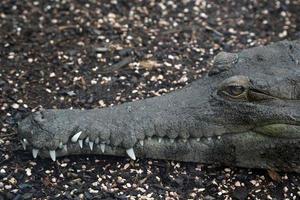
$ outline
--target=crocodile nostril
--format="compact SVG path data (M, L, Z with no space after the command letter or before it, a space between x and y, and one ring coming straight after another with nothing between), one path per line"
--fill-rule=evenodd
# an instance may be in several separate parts
M45 118L44 113L43 112L39 112L40 114L41 119L44 120Z
M35 112L34 119L35 121L39 122L43 122L45 120L44 116L41 112L37 112L36 114Z

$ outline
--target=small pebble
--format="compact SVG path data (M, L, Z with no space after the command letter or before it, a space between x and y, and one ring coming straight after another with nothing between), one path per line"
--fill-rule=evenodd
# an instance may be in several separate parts
M31 176L32 175L31 170L30 168L27 168L25 169L26 173L27 176Z
M7 190L8 190L12 189L12 185L6 185L3 187Z
M15 103L13 103L12 106L12 108L17 109L19 108L19 104Z

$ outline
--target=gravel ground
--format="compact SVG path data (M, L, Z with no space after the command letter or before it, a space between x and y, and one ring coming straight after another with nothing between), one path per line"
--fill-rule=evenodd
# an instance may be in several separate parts
M31 153L22 151L15 132L16 123L26 113L42 108L98 108L160 95L177 89L202 76L211 66L212 58L220 51L234 51L285 39L300 38L300 0L275 1L261 0L185 0L135 1L119 0L106 1L86 0L44 0L28 1L2 0L0 4L0 95L0 199L164 199L300 199L300 176L296 174L276 173L271 171L213 166L190 163L185 163L140 159L134 162L126 158L95 156L72 156L53 162L49 159L33 159Z

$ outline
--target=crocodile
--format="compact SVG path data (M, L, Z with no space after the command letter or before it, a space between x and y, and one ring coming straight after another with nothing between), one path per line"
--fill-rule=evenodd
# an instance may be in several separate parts
M50 157L54 162L59 156L96 154L116 156L128 156L132 159L145 158L171 160L253 168L262 168L280 171L300 172L300 40L293 41L280 41L272 44L245 49L237 53L221 52L215 56L213 67L206 75L180 89L159 97L154 97L104 108L87 110L77 109L46 109L31 113L18 123L18 133L23 147L32 151L33 157Z

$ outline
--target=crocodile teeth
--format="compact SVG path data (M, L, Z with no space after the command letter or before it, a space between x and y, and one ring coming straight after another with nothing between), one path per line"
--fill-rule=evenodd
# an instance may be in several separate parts
M142 147L144 145L144 141L142 140L139 141L139 142Z
M133 148L129 148L131 149L127 149L126 152L128 155L132 160L136 160L136 158Z
M173 143L174 143L175 140L174 139L170 139L170 142Z
M64 145L63 148L63 150L67 152L67 145Z
M100 146L100 148L103 154L105 151L105 143L101 143Z
M24 150L26 150L26 145L28 145L29 144L27 140L28 139L23 138L21 141L22 145Z
M38 154L39 150L38 149L34 149L33 147L32 152L33 158L36 158Z
M160 144L162 142L162 138L159 138L158 141Z
M85 143L88 144L89 142L89 138L88 136L85 140Z
M89 142L89 146L92 152L93 149L93 143L94 145L93 141L91 141Z
M23 138L23 141L26 145L29 144L27 140L28 139Z
M100 140L98 136L95 140L95 144L99 144Z
M71 141L75 143L75 141L76 143L82 133L82 131L80 131L74 135L71 139Z
M21 143L24 150L26 150L26 145L24 141L22 140L21 139Z
M83 140L78 140L78 141L80 148L83 148Z
M55 150L50 150L49 152L50 156L53 161L56 161L56 154Z
M199 142L200 140L200 138L197 138L196 141Z
M61 141L59 144L59 148L62 149L64 145L63 144Z

